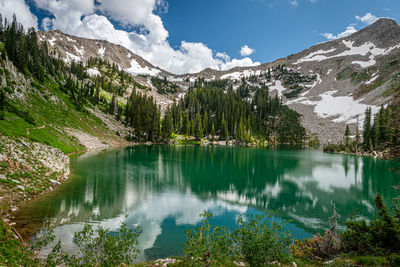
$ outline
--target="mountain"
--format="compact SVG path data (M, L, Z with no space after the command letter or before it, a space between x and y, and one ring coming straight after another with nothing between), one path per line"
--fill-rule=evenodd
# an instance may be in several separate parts
M51 48L67 62L76 61L85 62L91 57L99 57L117 65L122 69L133 75L137 82L152 89L151 92L157 102L163 105L164 109L175 99L185 94L185 90L199 78L207 80L228 79L234 90L243 85L253 88L267 85L272 92L282 97L282 101L291 108L302 114L302 124L307 130L309 134L317 134L321 143L336 142L342 140L346 125L349 124L353 135L358 121L360 127L364 117L364 110L371 105L373 113L377 113L380 106L396 100L395 96L400 90L400 28L394 20L388 19L380 19L373 24L347 37L318 44L296 54L254 67L239 67L224 71L220 71L208 68L198 73L175 75L151 64L122 46L99 40L92 40L68 35L58 31L38 32L39 40L48 42ZM176 85L178 90L170 91L160 90L154 82L153 76L167 79L170 83ZM92 70L91 74L97 74L96 70Z

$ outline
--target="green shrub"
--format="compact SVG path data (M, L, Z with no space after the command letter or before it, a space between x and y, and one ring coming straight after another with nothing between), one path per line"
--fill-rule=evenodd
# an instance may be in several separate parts
M376 255L384 254L396 252L400 252L400 225L398 220L388 211L380 194L377 194L375 200L375 205L377 209L377 218L374 220L368 223L364 220L355 218L346 222L347 230L342 235L345 248L348 252L354 252L363 255L369 254Z
M187 230L186 233L187 240L184 245L185 263L190 266L200 266L204 265L209 266L217 266L222 263L226 263L234 260L234 257L240 253L234 241L230 232L226 226L217 226L213 228L210 224L209 220L212 214L205 211L200 216L204 218L200 226L195 231L191 230Z
M241 253L247 262L252 266L257 266L271 262L276 260L281 261L285 261L290 257L289 246L291 245L292 241L290 234L284 227L287 224L276 221L271 213L265 213L261 215L251 215L245 220L240 216L238 221L239 227L235 234L240 242L240 249Z
M132 264L139 251L137 248L140 232L139 228L135 228L133 231L127 228L126 224L122 223L118 233L111 233L108 229L104 229L100 225L95 232L90 224L85 224L85 225L83 230L74 234L74 241L80 250L79 256L73 254L69 254L62 250L60 240L56 245L48 256L46 261L47 265L53 266L63 264L67 266L118 266L122 264Z
M264 265L276 260L281 261L287 261L290 257L289 247L292 242L290 235L284 227L286 223L277 222L271 213L267 212L261 215L251 215L247 218L239 217L238 222L238 227L231 232L224 226L218 226L212 227L209 222L209 219L212 215L206 211L201 215L204 218L201 224L195 231L187 230L187 240L184 246L185 260L185 264L189 266L225 266L236 262L245 261L252 266L257 266Z
M137 245L140 232L139 228L132 230L128 229L123 222L118 234L112 233L108 230L101 227L94 231L91 225L86 224L83 230L74 234L74 241L80 250L79 256L63 251L60 241L55 245L50 253L44 261L35 257L39 251L53 242L55 238L53 230L48 231L45 235L37 239L34 244L25 245L13 238L14 234L9 227L3 225L1 218L0 221L0 265L4 264L8 266L104 266L118 266L122 264L132 264L138 253Z

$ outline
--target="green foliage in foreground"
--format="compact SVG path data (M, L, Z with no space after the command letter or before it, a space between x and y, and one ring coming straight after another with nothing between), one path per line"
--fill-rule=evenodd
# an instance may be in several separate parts
M384 255L390 253L400 253L400 213L399 206L395 204L395 213L394 215L389 212L380 194L377 194L375 200L375 205L377 209L377 218L367 224L366 220L356 218L346 222L347 229L342 234L343 241L345 249L349 252L354 252L361 255Z
M79 255L70 254L63 250L60 241L55 245L50 253L45 260L41 260L35 257L40 250L54 241L55 237L52 230L49 231L35 242L29 246L24 246L20 241L13 239L13 232L1 222L0 237L1 242L0 249L0 262L10 266L57 266L61 265L70 266L118 266L122 264L133 264L133 260L136 258L139 251L137 248L140 231L138 227L133 230L127 228L126 224L122 223L118 233L113 233L106 229L100 227L95 231L91 225L86 224L83 230L74 234L74 242L80 251Z
M204 218L201 224L195 231L189 229L186 233L187 241L184 246L184 250L185 256L184 261L186 266L219 266L228 265L236 261L244 261L253 266L257 266L264 265L276 260L281 261L287 261L290 257L289 247L292 241L288 232L284 227L287 223L275 221L272 213L265 213L261 215L251 215L247 218L239 217L238 222L238 227L234 230L230 232L226 226L218 226L212 227L209 220L212 215L206 211L200 215Z
M245 218L239 216L237 229L230 230L225 226L211 226L210 221L212 215L206 211L201 214L203 221L197 229L186 231L187 240L184 246L184 257L179 259L173 266L235 266L240 262L250 266L265 266L275 262L285 264L294 261L300 266L318 266L325 265L329 261L331 266L352 266L356 265L369 266L399 266L400 260L400 209L399 202L394 202L394 213L389 213L379 193L374 200L377 210L377 218L369 222L357 219L348 220L346 224L347 228L344 232L337 234L336 243L332 241L332 233L336 233L336 219L331 220L333 227L322 236L318 234L311 239L293 242L286 227L286 222L275 220L273 214L269 212L259 215L251 215ZM32 245L28 247L13 238L14 234L9 227L0 223L0 263L10 266L54 266L58 265L73 266L118 266L122 264L132 264L138 253L138 238L141 232L138 228L131 230L123 223L117 234L101 227L95 230L89 225L85 225L83 230L74 234L74 242L80 251L79 255L70 254L62 250L60 241L55 245L46 259L42 260L35 257L40 250L54 241L53 231L49 231ZM152 266L147 264L142 264L134 266ZM325 251L321 255L321 247Z
M336 227L332 227L322 237L319 233L310 239L297 240L291 250L293 256L297 259L314 262L326 261L330 259L345 258L358 265L387 266L399 266L400 260L400 210L399 201L395 199L394 206L394 213L389 212L380 194L376 194L375 203L377 211L377 215L375 219L368 222L364 219L357 218L357 217L349 219L346 223L346 230L336 236ZM336 225L336 220L332 220L332 225ZM335 213L332 218L336 218Z

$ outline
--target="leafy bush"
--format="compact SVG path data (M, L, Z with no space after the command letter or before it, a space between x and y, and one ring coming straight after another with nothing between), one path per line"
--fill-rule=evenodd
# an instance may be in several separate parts
M273 220L273 215L267 212L261 215L250 215L246 220L240 216L238 220L238 227L231 232L224 226L218 226L212 227L209 222L209 218L213 215L206 211L199 216L205 217L201 224L195 231L187 230L187 241L184 246L185 260L185 264L189 266L223 266L235 263L233 262L245 261L252 266L260 266L276 260L280 261L289 259L290 255L289 246L292 242L290 235L284 227L286 223Z
M40 260L34 256L45 246L51 243L54 239L54 235L51 233L46 234L41 238L37 240L34 244L27 245L23 244L19 239L15 239L15 234L11 228L0 219L0 265L11 266L39 266Z
M210 224L209 220L212 216L212 214L205 211L199 216L203 217L203 221L196 231L188 230L186 232L187 241L184 245L185 263L191 266L199 266L203 265L210 266L217 266L222 263L233 261L234 257L239 254L239 250L233 239L233 234L229 232L228 228L225 226L217 226L213 228Z
M343 248L343 244L340 236L337 230L337 221L338 215L336 212L335 204L333 207L333 215L330 219L330 229L325 232L323 236L318 233L310 239L301 240L297 240L291 250L294 256L297 257L309 260L320 260L326 258L330 258L340 253Z
M2 224L0 219L0 238L1 242L0 251L0 265L5 264L9 266L110 266L118 266L122 264L132 264L139 251L137 248L140 231L138 228L133 230L128 229L125 223L122 224L119 233L114 234L101 227L94 231L91 225L86 224L83 230L74 234L74 241L80 250L79 256L65 252L62 248L59 240L50 253L44 261L35 257L41 249L53 242L55 238L53 230L48 231L46 234L28 246L24 245L19 241L14 239L12 231Z
M108 229L104 229L100 225L95 232L90 224L85 224L85 225L83 230L74 234L74 241L81 251L79 256L71 254L71 255L62 250L60 240L47 257L47 264L51 266L65 264L68 266L117 266L121 264L132 264L139 251L137 248L140 232L139 228L135 228L133 231L127 228L126 224L123 222L117 234L111 233Z
M399 215L397 211L395 217L388 211L380 194L377 194L375 200L375 205L377 209L377 218L374 220L368 223L363 219L354 218L346 222L347 230L342 235L345 248L348 252L354 252L358 254L365 255L369 254L376 255L391 253L396 252L400 252L400 228Z
M265 213L261 215L250 215L248 219L244 221L243 217L239 217L238 221L239 227L236 231L235 234L238 238L240 250L241 254L251 266L259 266L276 260L283 261L287 260L290 256L289 247L292 242L289 231L283 227L287 224L276 221L271 213Z

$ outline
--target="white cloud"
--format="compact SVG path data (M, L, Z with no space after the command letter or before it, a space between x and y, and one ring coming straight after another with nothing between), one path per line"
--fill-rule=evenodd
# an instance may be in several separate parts
M298 5L298 1L297 0L293 0L289 2L292 6L297 6Z
M249 45L244 45L243 47L242 45L240 52L241 56L248 56L254 53L255 51L255 50L249 47L247 46Z
M97 0L97 7L94 0L73 0L69 1L47 0L34 0L37 6L50 12L55 18L46 18L41 22L45 29L58 29L69 34L87 38L106 40L124 46L153 64L173 73L180 74L184 73L197 72L209 67L215 69L239 66L259 64L258 62L253 62L250 58L232 59L225 53L213 51L203 43L197 43L182 41L180 46L175 49L171 47L167 39L169 34L159 16L154 14L154 10L166 11L168 7L164 0ZM106 16L116 21L127 29L134 27L132 31L116 29Z
M153 14L153 10L157 8L157 6L161 5L165 2L158 0L116 0L112 1L104 1L100 4L99 9L116 21L120 21L122 25L129 25L133 26L138 25L143 25L149 32L147 37L153 42L157 43L165 41L168 36L168 32L164 27L162 21L160 17Z
M226 62L227 61L231 60L230 59L230 57L227 53L223 52L217 52L215 56L217 58L219 58Z
M336 34L330 33L326 33L320 34L329 40L331 40L345 37L350 35L356 32L358 32L357 31L354 26L348 26L344 32Z
M4 18L2 19L7 18L8 21L11 22L13 17L13 14L15 14L17 18L17 21L23 25L26 28L34 27L36 30L38 26L38 20L36 16L30 12L29 6L26 4L24 0L15 0L11 1L7 0L0 0L0 12Z
M219 65L221 70L227 70L236 67L255 66L261 65L260 64L260 62L253 62L251 58L247 57L240 59L233 59L230 61Z
M356 19L368 25L372 24L373 23L379 19L379 18L372 14L368 12L364 16L360 17L361 16L355 16Z

